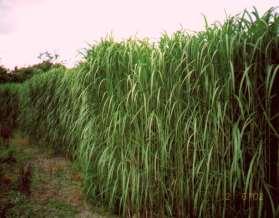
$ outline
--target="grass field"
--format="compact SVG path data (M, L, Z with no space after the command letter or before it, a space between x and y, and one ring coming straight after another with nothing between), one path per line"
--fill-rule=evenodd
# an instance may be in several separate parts
M18 126L35 141L52 145L56 150L66 152L80 165L84 179L84 191L93 202L98 203L125 217L139 216L148 217L279 217L278 196L278 129L279 80L278 76L279 62L279 16L273 8L260 17L256 10L250 12L246 11L238 16L227 18L224 24L207 26L204 31L191 35L186 32L180 31L171 36L164 34L158 43L152 43L147 40L133 39L117 42L111 38L107 38L88 49L83 61L73 69L58 69L36 76L20 85L6 85L0 88L0 94L10 90L9 99L18 98L5 105L12 109L5 109L10 113L16 110ZM8 101L4 96L0 101ZM18 95L12 95L14 89Z

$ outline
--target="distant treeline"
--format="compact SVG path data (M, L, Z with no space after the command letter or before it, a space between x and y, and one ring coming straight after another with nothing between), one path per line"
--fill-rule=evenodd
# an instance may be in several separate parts
M52 62L48 60L49 61L44 61L40 63L26 67L22 67L20 68L16 67L11 71L4 67L5 66L0 66L0 84L7 83L20 83L25 81L26 80L31 78L32 76L47 72L52 69L54 68L58 68L63 67L61 68L66 68L63 64L59 63L52 63Z

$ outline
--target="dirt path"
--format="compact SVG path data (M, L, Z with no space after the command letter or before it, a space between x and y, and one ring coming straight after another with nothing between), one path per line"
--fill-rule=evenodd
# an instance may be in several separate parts
M53 218L57 217L98 218L108 218L117 217L112 215L99 208L93 208L89 206L82 192L82 179L80 174L70 161L59 155L54 155L52 151L48 149L43 149L38 146L30 145L29 140L18 135L11 141L9 149L5 149L1 148L0 153L0 160L2 160L0 171L0 217L34 217L38 218L43 217ZM24 179L21 179L23 170L29 170L30 167L31 177L30 187L26 185L25 189L30 189L28 194L20 192L20 185ZM12 157L10 161L3 161L8 157Z

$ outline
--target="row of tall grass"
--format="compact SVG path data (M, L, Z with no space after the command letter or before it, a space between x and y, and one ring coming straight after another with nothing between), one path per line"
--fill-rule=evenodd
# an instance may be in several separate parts
M273 95L278 91L273 84L278 83L279 17L273 8L260 17L256 10L250 13L246 11L240 15L228 18L224 24L207 25L206 30L192 35L180 30L171 36L163 34L158 43L152 43L147 40L132 39L116 43L111 37L106 39L88 49L83 61L75 68L68 70L62 69L54 69L47 73L35 76L20 87L20 112L19 119L21 128L38 142L52 145L58 150L69 152L80 165L84 178L84 190L90 199L126 217L136 216L147 217L267 217L279 215L278 202L276 202L276 165L278 148L275 110L272 103L279 98Z
M11 84L0 85L0 127L4 126L8 126L12 128L16 128L18 124L17 119L19 112L19 96L18 94L19 86L11 83Z

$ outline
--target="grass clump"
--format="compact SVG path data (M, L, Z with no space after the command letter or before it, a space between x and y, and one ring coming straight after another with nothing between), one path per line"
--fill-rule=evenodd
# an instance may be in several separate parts
M178 217L193 216L205 217L209 216L267 216L268 212L275 216L276 210L276 193L268 184L274 184L274 167L271 171L271 162L275 164L277 148L271 147L270 141L277 137L273 127L272 102L279 100L272 95L277 92L273 85L277 77L278 67L275 52L278 48L278 31L279 23L278 17L271 9L263 17L259 17L256 10L250 15L247 11L241 16L229 18L222 26L214 25L193 36L180 31L171 36L163 35L158 44L151 44L145 41L135 41L115 42L109 39L103 41L89 51L85 63L88 81L87 102L83 117L92 117L84 130L84 137L77 151L85 170L86 178L85 182L89 196L113 209L119 210L126 216L139 213L145 216L174 216ZM264 196L264 201L257 199L243 200L243 196L254 193Z
M20 86L15 84L10 83L12 84L8 84L2 85L0 87L0 106L1 104L0 111L0 127L4 127L15 128L17 125L17 120L19 112L19 100L18 91Z

